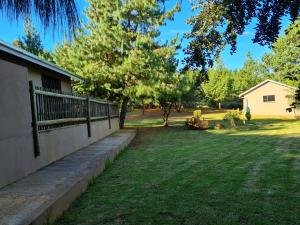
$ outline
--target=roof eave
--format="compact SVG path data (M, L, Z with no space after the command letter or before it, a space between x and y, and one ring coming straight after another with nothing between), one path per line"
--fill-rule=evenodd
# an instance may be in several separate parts
M78 75L74 74L73 74L55 65L54 64L41 59L38 57L32 54L22 50L16 47L9 45L5 44L4 42L0 41L0 51L5 52L5 53L21 59L32 63L39 66L55 72L67 77L71 78L73 80L84 81L86 80Z
M288 88L290 88L296 90L297 88L284 84L280 82L275 81L268 79L262 82L247 90L239 95L239 98L242 98L247 94L260 87L261 86L262 86L266 83L270 82L280 85L284 86Z

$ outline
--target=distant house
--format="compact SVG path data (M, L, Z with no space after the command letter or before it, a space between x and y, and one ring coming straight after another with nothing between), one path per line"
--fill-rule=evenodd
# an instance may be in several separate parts
M250 108L251 114L256 115L264 115L285 116L297 116L300 110L294 109L290 112L286 109L290 107L293 96L295 92L296 88L279 82L268 79L260 83L246 91L240 94L239 97L243 99L243 103L244 107L248 106Z

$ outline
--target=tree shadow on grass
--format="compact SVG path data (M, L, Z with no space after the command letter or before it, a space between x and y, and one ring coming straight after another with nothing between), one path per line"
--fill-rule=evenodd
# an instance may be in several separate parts
M298 121L294 119L254 119L249 122L248 121L246 126L241 121L237 129L238 130L279 130L284 129L286 123L293 123ZM164 122L160 119L142 119L144 120L131 121L127 121L125 124L126 128L160 128L165 129L167 128L162 126ZM186 121L178 119L172 117L169 121L169 127L166 127L169 128L175 128L184 127ZM219 119L213 119L207 118L210 122L212 127L219 123L224 124L225 128L229 128L229 124L223 120Z
M193 113L178 114L174 113L170 118L169 127L164 127L160 112L156 111L154 116L147 112L145 116L135 116L126 122L126 128L137 128L137 135L128 148L120 154L116 161L99 176L82 197L72 205L71 209L58 224L62 225L85 224L171 224L216 224L220 225L257 224L271 225L276 224L295 225L300 221L300 191L299 187L300 175L300 138L299 133L300 125L293 120L272 118L266 119L253 119L248 126L237 129L213 130L189 130L184 125L183 115L189 115ZM204 117L217 118L211 114L222 113L213 109L211 112L205 111ZM214 123L226 123L221 120L213 120Z
M137 136L130 146L121 155L89 188L87 192L74 204L59 224L67 225L82 224L160 224L166 225L193 224L216 224L220 225L257 224L271 225L276 224L295 225L300 219L300 191L299 187L300 175L300 135L294 133L286 124L287 134L276 134L277 129L276 125L268 127L270 133L259 130L252 128L248 131L230 130L188 130L181 124L172 123L170 127L153 126L145 122L144 127L139 127ZM281 125L285 122L280 120L277 124ZM265 126L269 125L271 121L266 121ZM102 207L98 208L100 202Z

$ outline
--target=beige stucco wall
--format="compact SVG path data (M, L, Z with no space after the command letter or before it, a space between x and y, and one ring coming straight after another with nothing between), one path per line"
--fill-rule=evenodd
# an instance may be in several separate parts
M32 80L35 87L36 86L42 87L42 76L42 72L37 70L31 69L29 69L28 76L28 80ZM69 93L73 92L72 91L71 80L69 79L63 79L58 77L61 81L61 85L62 91ZM46 74L44 73L43 71L43 74ZM45 75L49 75L49 74L47 74ZM56 76L54 75L52 75L52 76ZM51 76L51 73L50 75Z
M31 171L34 171L51 163L88 145L97 141L102 138L106 137L119 129L118 117L111 120L111 129L109 129L108 120L96 121L91 123L91 132L92 136L88 137L86 124L81 124L68 126L45 131L40 132L39 134L40 156L28 162L27 166L31 167Z
M28 76L28 71L26 67L20 66L0 59L0 187L6 184L14 181L18 178L22 177L31 172L30 165L28 168L28 163L34 159L31 120L30 100L27 76Z
M83 124L73 125L45 131L39 133L40 156L34 158L33 140L31 122L31 112L28 79L29 81L30 77L38 82L38 75L29 75L28 68L0 59L0 188L25 176L52 162L65 156L118 130L119 129L118 118L112 118L110 130L108 120L94 121L91 125L92 137L88 138L87 129L87 125Z
M293 96L294 90L279 84L269 82L261 86L250 92L245 95L243 100L244 106L248 106L250 108L251 114L256 115L268 115L289 116L295 116L294 112L289 113L285 110L290 106L291 100L288 96ZM263 95L275 95L275 102L263 102Z

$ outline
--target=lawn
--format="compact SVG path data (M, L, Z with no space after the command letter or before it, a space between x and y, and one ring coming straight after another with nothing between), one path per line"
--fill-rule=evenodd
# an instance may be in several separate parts
M129 224L134 225L146 224L179 225L232 225L236 224L275 225L293 225L300 224L300 122L286 119L254 119L248 127L241 130L212 130L200 131L188 130L183 126L185 118L189 116L191 112L174 113L170 120L171 127L166 128L158 127L161 123L160 112L154 111L146 112L145 116L135 111L128 116L127 127L138 127L138 135L131 145L119 155L117 159L97 178L93 182L88 189L71 207L55 225L65 225ZM221 113L207 110L204 117L208 119L221 119L225 111Z

